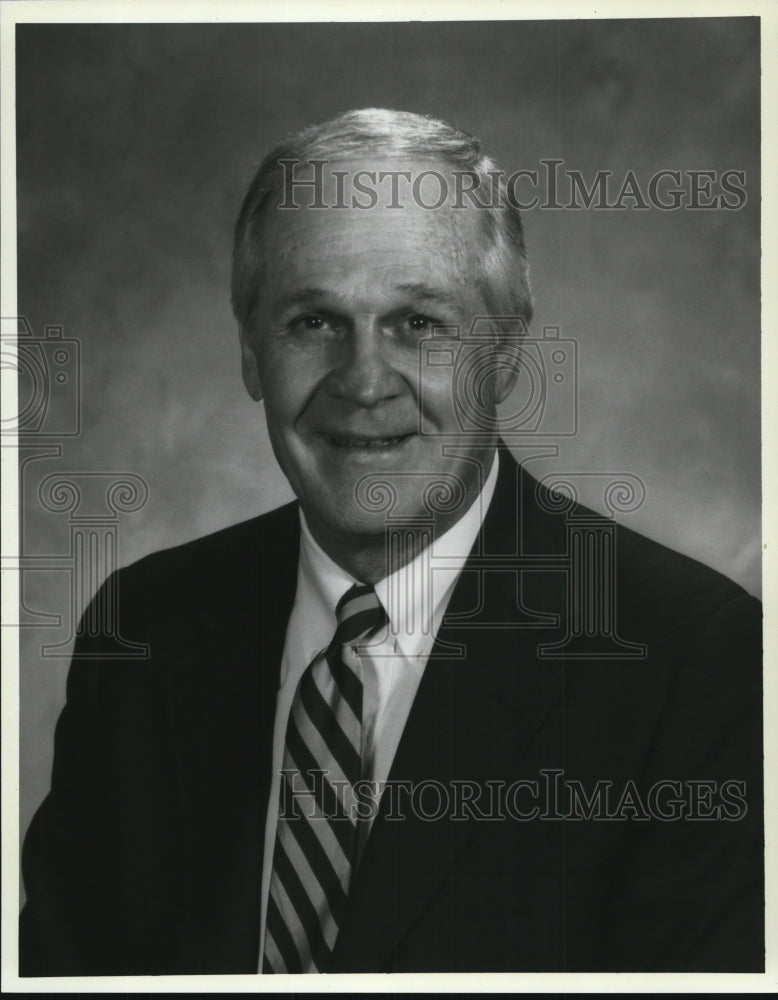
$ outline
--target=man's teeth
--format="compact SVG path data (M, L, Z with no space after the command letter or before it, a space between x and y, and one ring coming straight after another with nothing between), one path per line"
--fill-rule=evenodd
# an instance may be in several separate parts
M345 437L330 436L333 443L339 447L358 448L383 448L393 446L403 441L409 435L401 435L396 437L392 437L369 439L357 439Z

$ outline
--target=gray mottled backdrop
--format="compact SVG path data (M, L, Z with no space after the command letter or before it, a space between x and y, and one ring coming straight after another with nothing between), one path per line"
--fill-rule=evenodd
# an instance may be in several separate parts
M250 402L240 380L236 334L228 303L231 228L244 190L262 154L288 129L350 107L387 106L437 115L477 133L506 169L537 168L540 158L558 158L589 180L602 168L621 180L631 168L644 186L656 170L746 170L748 201L739 211L537 210L525 213L537 303L536 329L555 324L580 347L580 425L548 469L633 473L646 484L646 502L624 522L721 570L757 594L760 586L759 275L759 43L757 20L312 25L22 26L17 35L19 306L38 338L50 323L80 343L81 434L61 440L60 457L40 449L24 469L24 544L28 554L44 557L25 577L22 683L22 831L49 784L54 723L63 702L67 659L41 655L41 644L69 643L70 523L76 515L99 520L100 496L89 510L69 511L66 495L40 500L40 485L55 472L99 488L102 481L82 473L134 473L149 485L148 503L117 519L120 564L272 508L291 496L270 452L261 409ZM67 420L62 385L51 419ZM98 583L107 563L95 566L85 585ZM585 498L602 509L595 481ZM62 616L44 628L41 612Z

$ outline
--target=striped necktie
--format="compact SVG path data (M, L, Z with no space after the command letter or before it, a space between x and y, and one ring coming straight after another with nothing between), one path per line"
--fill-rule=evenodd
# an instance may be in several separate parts
M263 973L326 972L342 920L357 853L358 822L353 810L353 786L361 777L361 761L363 689L359 661L349 648L373 635L388 621L372 587L354 585L336 605L337 628L330 646L311 663L302 676L293 701L286 735L278 822L267 910Z

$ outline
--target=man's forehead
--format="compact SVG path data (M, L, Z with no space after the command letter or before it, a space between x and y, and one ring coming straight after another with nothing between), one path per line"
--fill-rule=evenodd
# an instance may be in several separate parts
M374 306L380 306L383 299L387 306L399 303L414 303L421 307L425 305L447 309L461 309L466 303L468 289L454 282L437 284L420 281L385 280L379 283L363 283L358 275L351 275L348 281L324 282L320 285L297 284L293 281L281 283L272 299L272 311L278 313L298 307L338 306L349 303L354 293L362 292L366 300ZM384 273L381 278L388 279L388 275Z
M266 248L274 255L280 245L287 254L324 252L329 245L342 251L352 240L355 253L396 251L400 254L429 256L433 266L437 257L460 258L482 252L485 235L483 212L473 205L456 205L450 182L451 170L437 160L380 160L352 158L323 163L314 174L297 175L287 185L278 203L267 207L265 219Z
M295 217L277 220L264 246L268 284L278 296L291 291L300 298L313 299L338 290L344 295L376 302L396 297L449 305L468 299L473 292L479 254L477 247L455 232L444 218L398 218L396 213L374 213L350 216L346 213L303 211Z
M436 177L451 174L447 167L438 160L365 159L352 157L330 161L303 178L309 182L314 176L318 187L287 187L287 201L266 212L262 245L266 276L276 295L309 293L315 287L329 293L337 289L354 300L372 302L378 309L382 299L393 300L401 292L410 298L449 305L471 300L475 294L475 277L486 246L483 221L474 210L458 209L448 202L434 206ZM430 190L422 186L425 179L433 184Z

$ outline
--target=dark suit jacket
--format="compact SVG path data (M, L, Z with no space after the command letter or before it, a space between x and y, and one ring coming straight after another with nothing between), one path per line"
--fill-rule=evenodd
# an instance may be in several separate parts
M615 529L615 626L603 652L571 585L570 548L613 532L612 523L579 507L565 510L503 451L497 490L478 543L459 582L415 700L390 776L395 781L437 782L454 795L453 781L504 789L519 779L543 784L578 781L588 797L605 781L623 807L615 818L559 818L566 808L544 801L545 818L529 819L533 786L523 785L505 819L481 819L484 806L428 821L401 804L402 820L388 819L386 797L367 844L335 951L332 971L756 971L763 968L760 607L740 587L718 574L624 528ZM150 645L147 660L90 659L105 648L106 636L81 632L69 676L66 706L57 725L52 786L27 835L23 858L27 901L21 920L21 974L252 973L258 968L259 902L275 696L286 625L294 598L299 535L296 504L145 559L117 574L122 636ZM683 782L664 794L698 795L697 812L720 808L718 819L663 819L643 816L630 788L644 798L660 780ZM722 809L721 784L730 779L746 782L739 808ZM428 814L436 809L436 792L418 801Z

